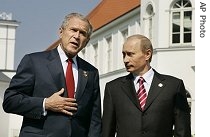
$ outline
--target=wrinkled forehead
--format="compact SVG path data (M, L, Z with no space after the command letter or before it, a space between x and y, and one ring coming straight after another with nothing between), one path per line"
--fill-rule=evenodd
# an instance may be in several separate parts
M141 48L141 41L138 39L128 39L123 45L123 50L140 50Z
M69 19L68 24L69 25L78 25L83 26L88 29L89 28L89 24L85 21L77 17L73 17Z

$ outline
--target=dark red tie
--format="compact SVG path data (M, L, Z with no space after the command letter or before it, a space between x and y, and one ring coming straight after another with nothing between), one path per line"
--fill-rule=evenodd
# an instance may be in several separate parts
M137 94L139 101L140 106L142 109L143 111L144 109L144 107L146 103L147 94L145 89L144 84L143 86L144 81L143 77L140 77L139 82L139 89L137 93Z
M68 60L68 64L66 72L66 84L68 93L68 97L70 98L74 98L74 93L75 89L74 78L72 68L72 63L73 63L72 59L68 59L67 62Z

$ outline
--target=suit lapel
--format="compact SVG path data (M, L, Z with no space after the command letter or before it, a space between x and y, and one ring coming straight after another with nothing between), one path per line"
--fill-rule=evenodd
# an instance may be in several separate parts
M132 74L130 74L126 76L125 79L122 80L122 85L121 85L123 93L124 91L125 93L134 104L134 105L140 109L138 100L135 89L133 81L133 77Z
M76 99L79 101L81 98L85 90L85 87L87 83L88 77L88 70L87 72L85 68L84 70L85 66L86 65L82 65L84 64L81 59L82 58L77 57L78 67L78 82L76 92Z
M51 51L49 57L48 55L49 63L47 65L48 68L50 73L51 73L51 75L59 91L62 87L63 88L66 90L64 91L68 91L66 89L65 79L64 73L62 67L63 69L59 55L57 51L57 48L56 48ZM64 92L64 96L68 97L67 96L67 92Z
M161 75L154 70L155 74L154 75L153 80L151 84L151 85L147 99L145 107L145 110L148 108L157 97L161 92L161 91L165 86L164 79L165 78L161 77Z

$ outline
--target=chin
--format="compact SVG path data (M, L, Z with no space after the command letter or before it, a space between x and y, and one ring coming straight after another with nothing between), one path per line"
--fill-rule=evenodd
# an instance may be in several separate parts
M133 72L129 69L126 69L128 73L129 72Z

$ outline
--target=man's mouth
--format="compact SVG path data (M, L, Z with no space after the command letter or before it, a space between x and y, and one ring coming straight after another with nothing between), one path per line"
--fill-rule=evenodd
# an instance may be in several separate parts
M69 42L72 44L76 46L77 47L80 45L76 42Z
M129 66L124 66L128 69L131 67Z

